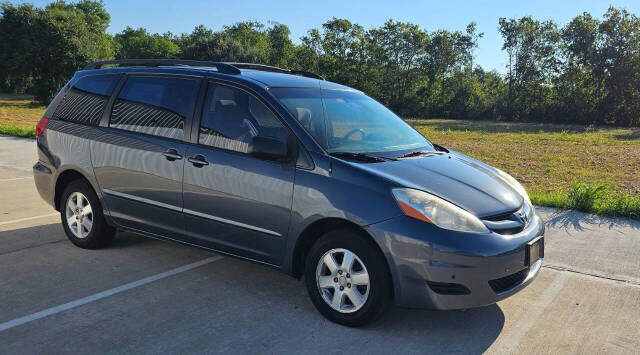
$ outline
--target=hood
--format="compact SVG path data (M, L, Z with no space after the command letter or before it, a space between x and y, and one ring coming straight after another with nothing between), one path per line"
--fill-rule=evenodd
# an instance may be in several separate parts
M516 210L523 204L523 197L503 179L493 167L458 152L452 151L447 154L418 157L386 162L365 164L356 163L359 167L396 183L400 186L422 190L444 199L480 217L500 214Z

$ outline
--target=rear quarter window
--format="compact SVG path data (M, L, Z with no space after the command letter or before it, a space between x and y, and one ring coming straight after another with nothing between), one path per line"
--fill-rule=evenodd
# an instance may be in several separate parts
M76 81L65 95L53 114L53 118L61 120L93 125L98 125L108 101L116 86L120 79L120 75L98 75L96 76L85 76Z

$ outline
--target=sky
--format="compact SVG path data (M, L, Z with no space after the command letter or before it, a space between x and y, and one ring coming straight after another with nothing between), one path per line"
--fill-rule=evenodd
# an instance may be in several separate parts
M121 31L127 26L147 28L151 32L162 33L170 31L176 34L192 31L195 26L201 24L214 30L220 30L223 26L246 20L253 20L265 23L273 21L287 25L290 29L295 43L311 28L320 28L322 24L333 17L345 18L366 28L381 26L388 19L413 23L428 31L442 29L463 31L470 22L477 22L478 31L484 33L475 52L475 63L487 70L505 71L506 55L501 49L502 39L498 31L498 21L499 17L518 18L528 15L540 20L552 20L562 26L574 17L586 11L599 19L610 5L625 8L640 17L640 0L613 0L609 1L595 0L544 0L530 1L516 0L504 1L448 0L444 1L372 0L325 0L313 1L291 0L250 1L246 0L221 1L191 0L104 0L105 6L112 17L108 32L113 34ZM51 1L45 0L26 1L42 7ZM11 1L18 4L25 1Z

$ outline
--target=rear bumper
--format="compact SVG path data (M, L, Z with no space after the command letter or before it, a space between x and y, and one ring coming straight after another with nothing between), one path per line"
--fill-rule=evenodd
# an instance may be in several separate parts
M54 180L52 170L42 163L38 161L33 167L33 174L35 183L37 190L40 195L46 202L55 207L54 200L55 190L54 192L55 187L52 180Z
M476 307L492 304L516 293L531 283L539 273L542 263L542 259L530 266L525 266L526 244L544 234L544 224L539 217L535 216L527 228L518 234L505 236L493 233L480 235L447 231L409 217L402 216L390 220L368 226L368 230L378 239L387 257L393 277L396 304L402 307L440 309L455 309Z

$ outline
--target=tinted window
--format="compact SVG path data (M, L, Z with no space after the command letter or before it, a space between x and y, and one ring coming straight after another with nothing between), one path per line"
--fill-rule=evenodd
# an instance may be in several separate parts
M252 95L242 90L222 85L211 85L207 94L199 131L199 143L224 149L247 153L249 145L254 137L261 136L275 138L285 142L288 131L272 112L258 99Z
M196 97L198 86L198 81L191 79L167 77L129 77L114 104L110 120L111 127L176 139L182 139L184 135L184 121L193 107Z
M98 125L108 100L119 80L121 76L115 75L100 75L98 76L89 76L81 78L72 86L56 109L54 114L54 118L87 124Z
M377 153L383 153L389 156L397 156L412 150L435 150L430 142L400 118L381 104L360 92L344 90L318 89L305 89L273 88L269 90L286 106L293 115L297 117L322 146L330 152ZM305 125L299 113L301 109L311 111L311 125ZM320 123L326 122L323 130Z

